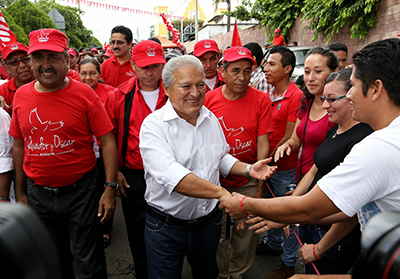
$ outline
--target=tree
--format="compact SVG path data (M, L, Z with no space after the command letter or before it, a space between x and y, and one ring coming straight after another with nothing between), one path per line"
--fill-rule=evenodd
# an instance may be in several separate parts
M84 13L81 9L68 6L64 6L49 0L40 0L37 6L47 14L54 7L60 14L64 16L65 22L66 34L69 40L69 45L76 48L85 47L92 47L94 43L94 45L101 46L102 44L92 35L92 31L87 29L83 24L81 17Z
M33 30L45 28L57 28L49 16L41 10L34 4L26 0L20 0L8 6L5 10L8 15L13 18L15 24L19 25L23 29L25 34L29 34Z
M351 38L359 38L363 39L370 29L377 22L375 5L381 0L305 0L257 0L253 3L249 0L242 0L241 5L237 6L236 9L228 14L242 20L257 19L260 23L260 27L267 26L267 31L270 35L269 40L272 42L273 30L278 27L281 29L284 37L288 38L289 31L298 16L302 16L303 20L310 20L309 26L315 33L313 40L315 40L322 35L327 35L326 44L330 41L334 34L346 25L350 25Z
M28 46L29 44L29 40L28 36L25 32L23 28L15 22L12 16L10 16L6 10L3 10L2 13L9 27L13 32L16 35L18 42L22 43Z
M15 0L0 0L0 9L4 9L6 8L11 4L17 1Z

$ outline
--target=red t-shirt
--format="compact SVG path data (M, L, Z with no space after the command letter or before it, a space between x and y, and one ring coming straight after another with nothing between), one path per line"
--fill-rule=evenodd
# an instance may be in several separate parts
M107 99L109 92L113 91L115 88L112 86L99 82L96 87L95 90L100 99L103 104L104 105Z
M100 137L111 131L113 127L99 98L90 87L70 79L68 85L63 89L53 92L41 93L33 88L36 81L20 87L15 95L13 115L9 134L16 139L24 140L25 152L23 168L27 176L40 185L55 187L66 186L76 181L95 166L96 158L93 150L94 136Z
M70 68L66 76L71 79L73 79L80 82L79 72L78 74L78 72L71 69Z
M107 112L111 121L114 126L113 132L116 138L117 142L119 163L117 168L121 169L123 161L123 156L125 156L125 166L130 169L143 170L143 164L139 146L139 136L140 128L144 119L152 112L140 91L139 84L136 76L109 93L105 106ZM124 116L125 96L133 89L134 85L136 86L132 102L132 106L129 121L129 130L127 142L127 149L125 154L122 154L122 148L124 124ZM166 96L162 86L162 79L160 79L159 88L159 95L156 106L156 110L164 106L166 102Z
M218 70L217 72L217 80L215 84L213 89L210 89L206 84L206 91L208 92L212 90L216 89L225 84L225 82L224 78L223 78L221 73Z
M1 66L0 67L0 79L6 80L10 79L9 78L8 74L5 68Z
M12 114L13 106L13 101L15 93L18 88L16 86L15 82L15 78L12 78L11 80L5 83L0 86L0 96L3 96L8 106L9 104L10 108L11 109L7 109L3 108L11 115Z
M204 104L218 119L224 132L227 142L230 147L229 153L241 161L252 164L257 161L257 137L264 135L268 133L272 132L271 101L268 95L263 92L252 87L248 86L248 90L244 96L238 100L232 101L225 98L222 92L222 86L207 93ZM249 181L246 177L228 175L226 178L221 177L220 179L222 186L231 188L241 186Z
M300 105L300 97L302 92L292 81L284 94L283 98L276 100L272 102L272 106L273 132L270 136L270 148L271 152L276 148L278 144L284 136L286 132L287 122L297 122L296 112ZM293 169L296 167L298 155L298 152L292 152L291 156L285 156L279 160L276 164L279 170L285 171Z
M116 87L124 83L133 77L136 76L134 71L131 65L129 60L125 62L121 65L118 61L116 56L113 56L102 63L101 70L101 79L105 81L109 85Z
M315 151L323 142L325 138L326 134L336 123L329 122L329 117L327 114L323 117L317 121L313 121L308 118L308 112L311 106L308 106L307 110L303 111L299 110L296 116L300 119L300 123L296 129L296 133L301 142L303 147L302 152L297 164L296 171L296 179L299 180L300 174L304 175L310 170L314 163L313 159L313 155ZM304 139L303 143L303 137L305 125L306 121L307 121L306 131Z
M273 44L277 46L284 46L285 44L284 38L282 34L278 34L280 35L278 37L274 36L273 39Z

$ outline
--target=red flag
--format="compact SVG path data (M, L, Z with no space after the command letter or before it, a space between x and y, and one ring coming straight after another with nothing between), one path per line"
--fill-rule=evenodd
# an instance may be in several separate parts
M1 12L0 13L0 44L1 48L5 47L6 45L10 43L17 42L17 38L11 30L7 24Z
M170 22L166 19L164 15L160 13L160 15L162 18L167 29L173 33L173 38L172 42L175 44L180 45L179 39L180 35L180 31L179 33L174 26L172 26Z
M104 52L105 51L106 51L108 47L110 47L109 43L108 45L107 42L105 42L102 48Z
M234 27L232 41L231 46L242 46L241 40L239 34L238 28L237 26L237 22L235 19L235 25Z

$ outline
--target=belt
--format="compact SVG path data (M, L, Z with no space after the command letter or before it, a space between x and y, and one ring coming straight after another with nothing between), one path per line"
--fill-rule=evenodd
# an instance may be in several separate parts
M79 186L81 183L87 180L93 176L96 172L96 168L93 168L93 169L84 174L82 177L75 182L66 186L58 187L48 187L36 184L34 181L32 181L38 188L43 190L48 193L56 195L64 193L72 190Z
M215 214L219 212L218 203L217 206L207 215L196 219L190 220L184 220L176 218L171 215L163 213L156 209L150 206L148 206L147 214L152 217L164 223L177 226L184 227L193 227L202 225L209 222L214 216Z

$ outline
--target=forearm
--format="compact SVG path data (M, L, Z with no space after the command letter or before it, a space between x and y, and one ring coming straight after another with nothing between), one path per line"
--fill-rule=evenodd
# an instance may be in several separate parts
M9 171L0 174L0 198L5 199L9 199L9 194L11 182L13 175L13 171Z
M189 173L178 183L173 190L183 195L192 197L208 199L218 199L225 195L231 195L226 189L215 184L205 180L199 177L192 173Z
M333 214L339 212L339 210L327 196L316 186L308 193L306 195L300 196L278 197L273 199L258 199L246 198L242 204L245 211L249 214L262 217L276 222L289 224L292 223L315 223L322 218Z
M26 176L23 170L24 152L23 140L16 140L14 141L13 154L14 167L15 175L15 191L17 200L21 195L25 195L26 191Z
M314 163L314 165L310 170L301 180L296 188L292 194L294 196L300 196L306 194L314 178L317 171L317 168Z
M338 223L333 224L329 230L324 236L316 245L315 249L318 250L321 255L331 248L332 247L338 242L351 232L356 225L358 221L356 217L355 217L351 219L350 220Z
M112 133L109 133L99 138L100 141L102 145L102 153L104 165L105 170L106 182L116 182L117 180L117 168L118 162L117 149L115 141L115 139Z

